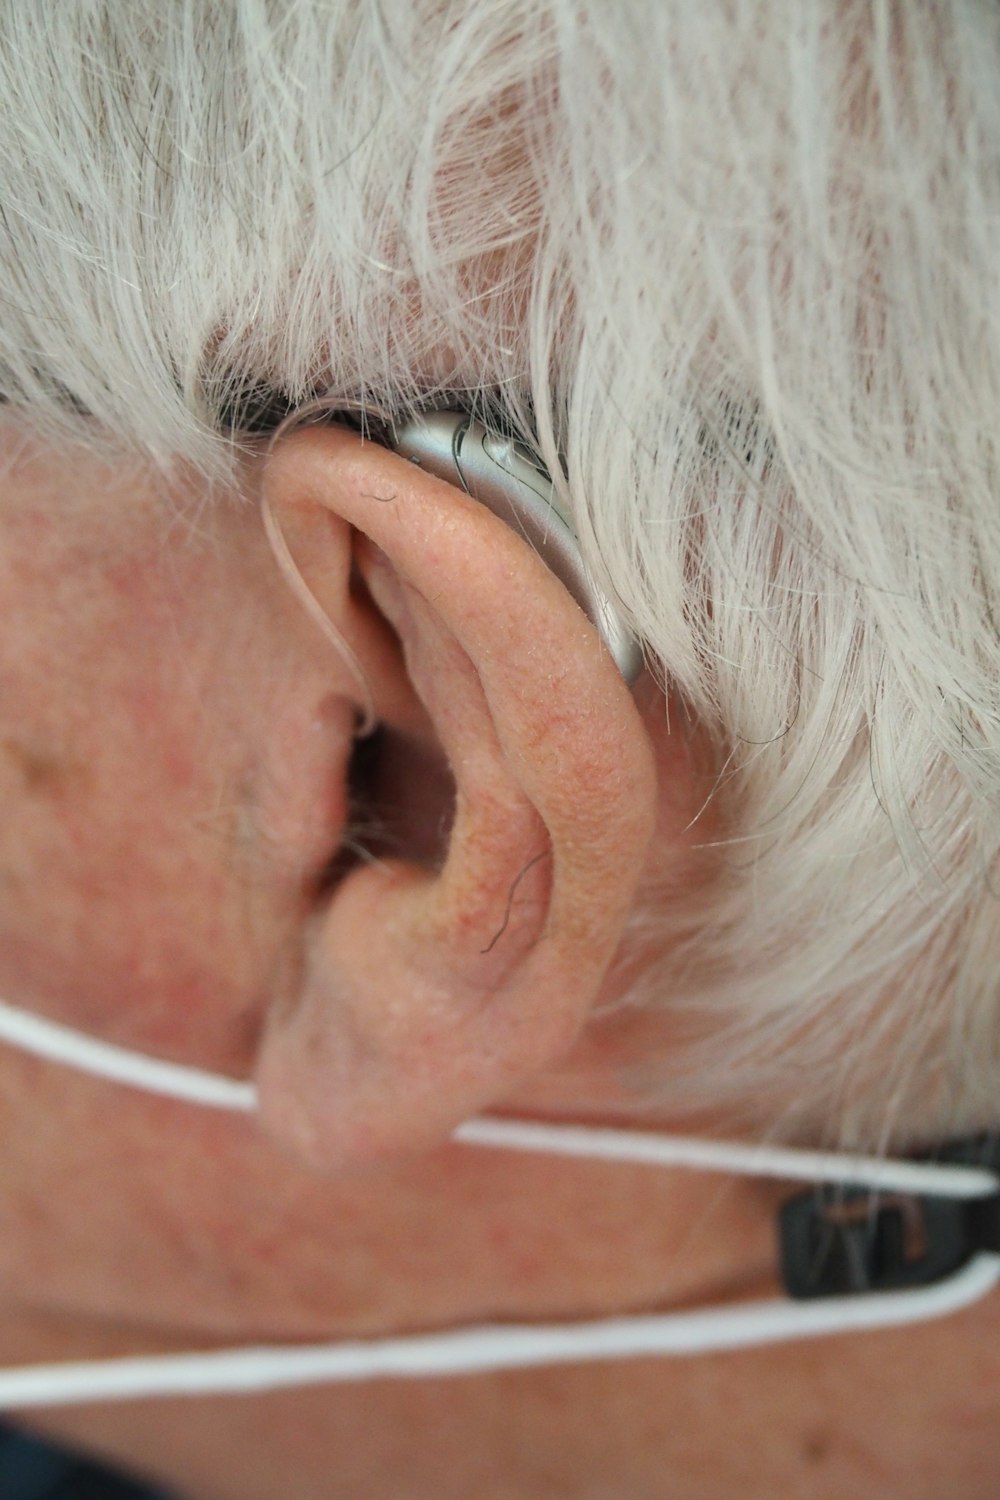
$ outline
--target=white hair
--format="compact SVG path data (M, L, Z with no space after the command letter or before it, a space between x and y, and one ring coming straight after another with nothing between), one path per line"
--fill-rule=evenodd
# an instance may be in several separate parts
M6 0L0 6L0 158L4 163L0 389L49 437L113 438L167 468L178 460L220 475L265 389L291 407L321 393L405 409L440 398L482 405L536 446L563 488L594 572L622 606L679 701L719 748L719 773L705 794L712 875L697 909L674 890L636 916L634 936L661 954L629 992L629 1004L666 1008L709 1035L681 1077L667 1054L643 1057L634 1074L644 1098L705 1103L765 1096L790 1130L827 1129L851 1144L997 1123L1000 1076L1000 645L1000 475L996 435L1000 396L1000 9L979 0L198 0Z

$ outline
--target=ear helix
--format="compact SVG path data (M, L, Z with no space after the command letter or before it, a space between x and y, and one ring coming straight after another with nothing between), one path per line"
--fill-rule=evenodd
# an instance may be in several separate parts
M633 684L643 664L643 652L609 599L595 586L586 569L573 528L556 504L550 477L514 441L496 437L467 414L450 411L432 411L398 426L389 411L366 402L319 398L286 416L273 435L270 447L294 428L349 412L359 415L366 426L374 419L382 428L388 447L472 496L525 537L592 621L627 684ZM264 499L263 522L276 561L294 594L349 668L361 691L366 716L358 732L360 738L371 733L375 726L374 694L357 656L317 601L294 561L268 500Z
M377 726L374 692L360 661L341 631L336 627L309 587L293 557L266 493L262 500L262 519L266 535L277 565L291 590L309 617L337 652L355 680L360 692L364 717L355 732L358 739L369 737ZM356 413L366 422L373 419L391 428L391 416L386 410L368 402L320 397L290 412L280 423L267 444L269 455L278 442L297 427L328 421L343 413Z

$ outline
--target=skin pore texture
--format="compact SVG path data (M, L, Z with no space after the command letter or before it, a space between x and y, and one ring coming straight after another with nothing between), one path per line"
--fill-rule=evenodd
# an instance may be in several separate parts
M241 496L29 444L6 419L0 522L0 800L0 995L126 1046L261 1082L262 1122L153 1099L0 1049L0 1111L5 1167L0 1208L0 1357L6 1363L243 1342L363 1336L497 1319L551 1319L706 1303L773 1290L773 1210L787 1190L772 1184L490 1153L447 1144L454 1123L488 1105L616 1120L629 1112L616 1065L625 1030L587 1028L627 913L649 879L682 887L707 876L686 830L704 799L711 752L666 725L663 698L649 679L629 699L583 621L527 549L440 486L347 434L309 432L248 458ZM992 1301L944 1324L740 1355L297 1392L274 1397L73 1409L36 1416L34 1426L149 1473L195 1500L512 1497L983 1496L995 1494L998 1313ZM434 816L399 817L399 839L422 856L408 866L356 865L329 896L327 874L344 832L358 685L284 584L260 523L263 486L310 587L358 652L395 745L381 793L401 809L397 777ZM456 989L471 954L485 960L478 996ZM456 759L457 810L441 850L451 793L440 746ZM515 619L490 612L497 588L519 601ZM588 791L571 792L585 745ZM511 885L541 846L545 855L510 896ZM402 535L417 514L423 547ZM512 651L527 667L504 675Z

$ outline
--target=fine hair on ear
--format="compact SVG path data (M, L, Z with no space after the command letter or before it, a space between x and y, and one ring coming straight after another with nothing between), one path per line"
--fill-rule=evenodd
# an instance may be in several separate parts
M725 808L709 896L652 895L632 924L647 958L624 1003L703 1017L713 1039L679 1071L666 1052L635 1060L637 1096L694 1105L764 1091L789 1128L835 1116L849 1145L920 1132L956 1133L994 1116L1000 1069L998 1034L1000 787L1000 474L995 437L1000 391L995 227L1000 206L1000 10L980 3L766 0L665 6L661 0L395 0L379 5L177 3L162 7L63 0L6 9L0 53L0 154L5 163L0 389L43 435L123 445L165 468L191 464L216 481L235 471L268 391L287 409L321 396L411 410L442 400L483 410L539 453L576 525L588 564L719 757L704 803Z

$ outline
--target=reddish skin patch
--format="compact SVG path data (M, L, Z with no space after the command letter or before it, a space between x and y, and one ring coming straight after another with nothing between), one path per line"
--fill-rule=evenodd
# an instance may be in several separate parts
M188 534L154 486L111 475L78 455L65 465L39 454L22 460L7 474L0 587L19 632L0 638L0 869L21 880L0 911L0 993L35 1004L61 1020L81 1019L111 1038L229 1071L245 1072L264 987L292 958L304 909L308 868L275 852L260 825L261 797L270 776L274 718L285 705L304 718L330 695L329 661L277 578L253 506L222 506L199 519L199 535ZM62 509L71 474L77 488L72 508ZM78 485L89 477L82 508Z

